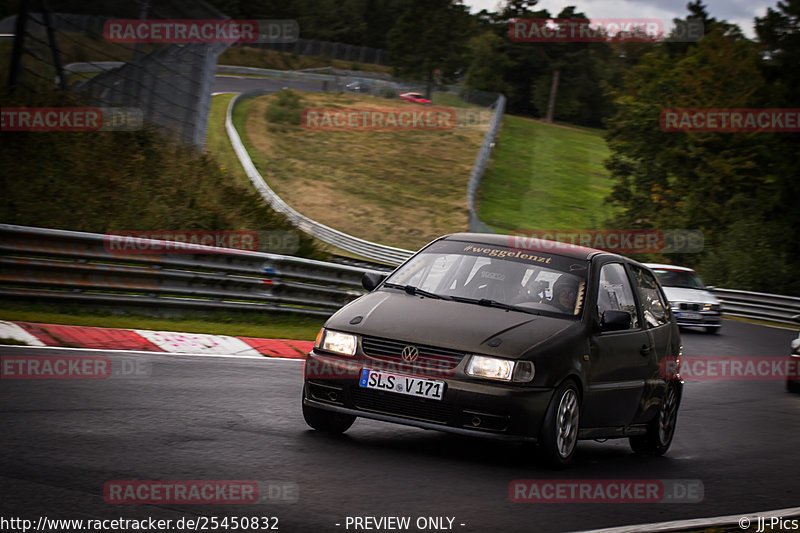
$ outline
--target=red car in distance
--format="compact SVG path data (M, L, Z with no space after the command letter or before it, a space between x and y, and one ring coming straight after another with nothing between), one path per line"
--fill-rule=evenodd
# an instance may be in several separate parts
M406 92L408 93L403 93L399 95L400 99L410 102L426 105L433 103L429 99L425 98L422 94L413 92Z

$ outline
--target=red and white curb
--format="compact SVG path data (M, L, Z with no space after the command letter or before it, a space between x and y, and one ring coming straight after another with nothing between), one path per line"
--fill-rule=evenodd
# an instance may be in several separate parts
M24 329L12 322L0 321L0 339L6 339L18 342L30 346L45 346L45 344L36 337L28 332Z
M141 351L186 354L243 356L261 356L294 359L303 359L313 346L313 341L243 337L161 331L62 325L22 322L0 321L0 339L5 339L28 346L45 346L93 349Z

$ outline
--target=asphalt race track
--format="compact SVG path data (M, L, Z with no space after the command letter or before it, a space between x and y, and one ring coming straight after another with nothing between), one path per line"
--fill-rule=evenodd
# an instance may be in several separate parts
M360 419L342 438L313 432L305 425L300 411L301 365L299 361L232 357L105 353L114 361L136 359L147 366L147 375L122 379L72 380L1 380L0 385L1 515L28 518L172 518L207 516L276 516L280 531L344 531L347 516L410 516L455 517L455 531L566 531L795 507L800 501L797 453L800 430L800 395L788 395L781 381L687 381L676 436L669 454L658 459L632 455L626 441L580 442L575 464L564 472L543 469L518 445L454 436ZM517 478L622 479L700 479L706 494L701 504L514 504L508 498L508 483ZM297 502L242 505L115 505L104 502L103 485L111 480L254 480L295 484L300 496ZM726 321L720 337L686 331L683 336L685 355L786 356L794 331ZM0 355L77 355L85 351L0 346Z

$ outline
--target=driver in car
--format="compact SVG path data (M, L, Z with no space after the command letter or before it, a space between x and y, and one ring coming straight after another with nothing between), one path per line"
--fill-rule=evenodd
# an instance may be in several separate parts
M576 300L579 286L579 282L577 278L568 274L564 274L554 283L552 301L551 303L567 314L574 314Z

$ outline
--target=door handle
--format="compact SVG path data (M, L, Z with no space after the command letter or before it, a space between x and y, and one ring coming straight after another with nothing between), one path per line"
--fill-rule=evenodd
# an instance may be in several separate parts
M651 349L649 345L643 345L641 349L640 350L640 354L643 356L648 356L650 353Z

